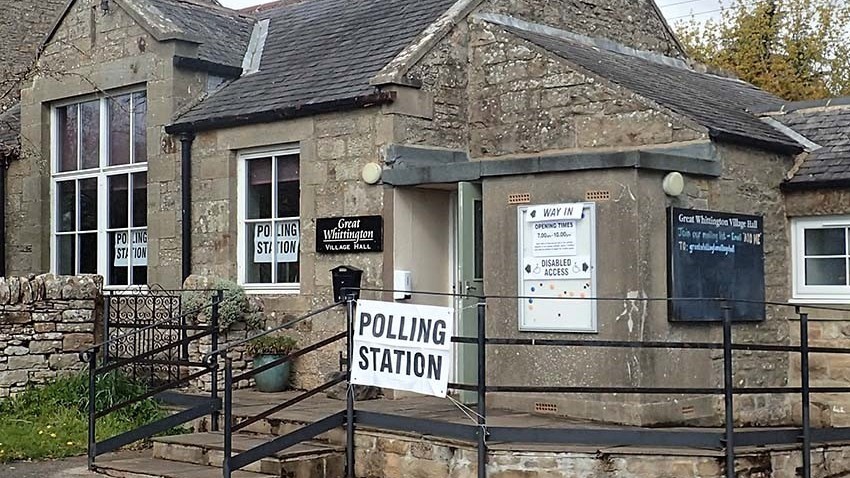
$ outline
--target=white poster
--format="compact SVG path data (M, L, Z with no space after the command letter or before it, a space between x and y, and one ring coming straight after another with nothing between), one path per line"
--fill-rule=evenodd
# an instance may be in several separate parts
M454 329L454 308L375 301L359 300L356 305L353 327L353 358L350 383L413 392L446 398L449 375L452 369L452 349L451 336Z
M576 236L576 220L557 220L553 221L534 222L532 225L533 229L533 252L535 256L542 257L567 255L568 256L576 255L577 251Z
M596 288L595 203L578 204L562 203L518 207L518 293L523 298L518 301L519 329L523 331L597 333L596 312Z
M131 261L133 266L147 266L147 245L148 239L146 230L129 232L123 231L114 233L114 267L128 267Z
M271 223L257 223L254 227L254 263L272 263L275 255L277 263L298 262L298 257L300 234L299 220L293 220L283 221L275 223L276 235L276 243L273 237ZM273 252L273 244L276 244L276 250Z

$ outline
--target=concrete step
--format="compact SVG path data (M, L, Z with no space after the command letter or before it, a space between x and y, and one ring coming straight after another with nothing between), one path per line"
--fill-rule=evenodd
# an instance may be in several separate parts
M183 463L148 457L140 458L132 458L110 459L107 457L98 459L95 466L96 472L115 478L222 478L222 468L189 463ZM231 478L280 478L279 474L266 474L240 470L233 473Z
M247 466L243 470L295 478L329 478L342 476L344 469L344 448L337 447L317 442L303 442ZM219 432L200 433L154 438L153 457L159 459L217 467L221 467L223 462L223 434ZM276 436L242 433L235 433L232 440L233 455L273 440Z

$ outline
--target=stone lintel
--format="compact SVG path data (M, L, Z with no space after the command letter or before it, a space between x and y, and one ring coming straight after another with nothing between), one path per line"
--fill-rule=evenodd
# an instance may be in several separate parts
M676 171L697 176L720 177L722 165L715 146L707 141L683 145L658 147L635 150L569 153L516 157L508 159L480 160L469 161L466 152L417 146L391 145L387 147L387 163L392 167L383 173L384 184L400 186L480 180L487 177L508 176L560 172L630 168L661 171Z

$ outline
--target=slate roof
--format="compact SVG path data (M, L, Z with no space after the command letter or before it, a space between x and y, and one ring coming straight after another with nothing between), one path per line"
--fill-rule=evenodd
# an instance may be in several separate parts
M791 112L772 117L822 147L807 155L787 184L792 187L822 186L831 183L841 183L850 184L850 100L844 98L843 101L830 100L818 103L794 104L785 105L783 109ZM796 106L805 106L805 109L796 109Z
M143 0L147 3L156 8L169 20L177 26L185 38L199 40L198 59L229 66L241 67L253 29L254 18L226 8L184 0Z
M378 90L369 84L369 79L388 63L419 34L454 4L454 0L310 0L259 12L257 18L270 20L268 37L265 44L259 72L236 79L182 115L167 130L172 133L181 131L207 129L218 126L271 120L283 117L290 111L306 109L320 110L323 105L335 105L336 110L347 101L359 98L368 100Z
M17 103L0 115L0 157L6 156L10 154L17 154L20 144L20 104Z
M511 26L503 26L506 30L578 66L655 102L708 128L712 137L784 152L798 152L803 150L798 143L749 112L747 108L778 108L782 100L740 80L696 71L674 59L655 56L631 54L626 49L616 50L604 48L599 44L581 41L577 35L569 38L525 30Z

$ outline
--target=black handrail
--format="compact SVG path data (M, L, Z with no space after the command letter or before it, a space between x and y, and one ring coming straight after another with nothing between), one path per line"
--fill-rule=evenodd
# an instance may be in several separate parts
M303 392L294 397L237 422L233 414L233 392L234 384L253 377L275 366L331 345L344 339L348 341L347 348L350 357L351 319L353 297L347 297L345 301L337 302L320 308L251 337L231 343L208 353L204 356L205 363L215 363L217 357L224 357L224 437L222 470L224 478L231 478L232 472L256 461L326 432L345 423L350 437L348 448L353 451L353 394L348 390L347 411L334 414L319 421L234 455L232 449L232 434L272 415L288 408L349 379L350 370L318 386ZM299 349L262 366L242 373L234 377L232 359L228 356L228 352L238 346L287 328L335 308L343 304L349 305L346 316L346 330ZM348 476L353 477L353 462L347 462Z
M247 338L225 344L224 346L211 351L204 355L203 361L211 361L216 357L224 354L236 347L247 343L279 331L290 328L295 325L320 314L328 311L343 304L345 302L336 302L310 312L300 317L293 319L273 328L267 330Z
M82 360L88 363L89 386L88 421L88 461L89 469L94 470L96 457L137 441L147 438L208 414L210 415L211 431L217 431L219 411L221 407L221 402L218 397L218 365L215 361L211 362L195 363L188 361L176 361L176 363L189 363L201 367L201 370L182 377L111 406L103 410L97 410L96 397L97 376L127 365L143 363L161 353L177 347L188 348L189 343L209 336L215 348L218 342L220 305L225 302L223 298L223 290L212 290L213 294L208 304L189 312L157 321L143 328L105 340L79 353ZM186 410L102 441L97 443L96 432L96 423L97 419L127 407L177 386L202 377L211 374L211 387L209 400L205 400ZM131 337L145 330L149 330L199 312L211 308L209 324L205 327L194 327L201 332L188 336L183 334L180 339L133 356L109 362L103 356L104 365L97 367L97 357L100 350L111 343Z

